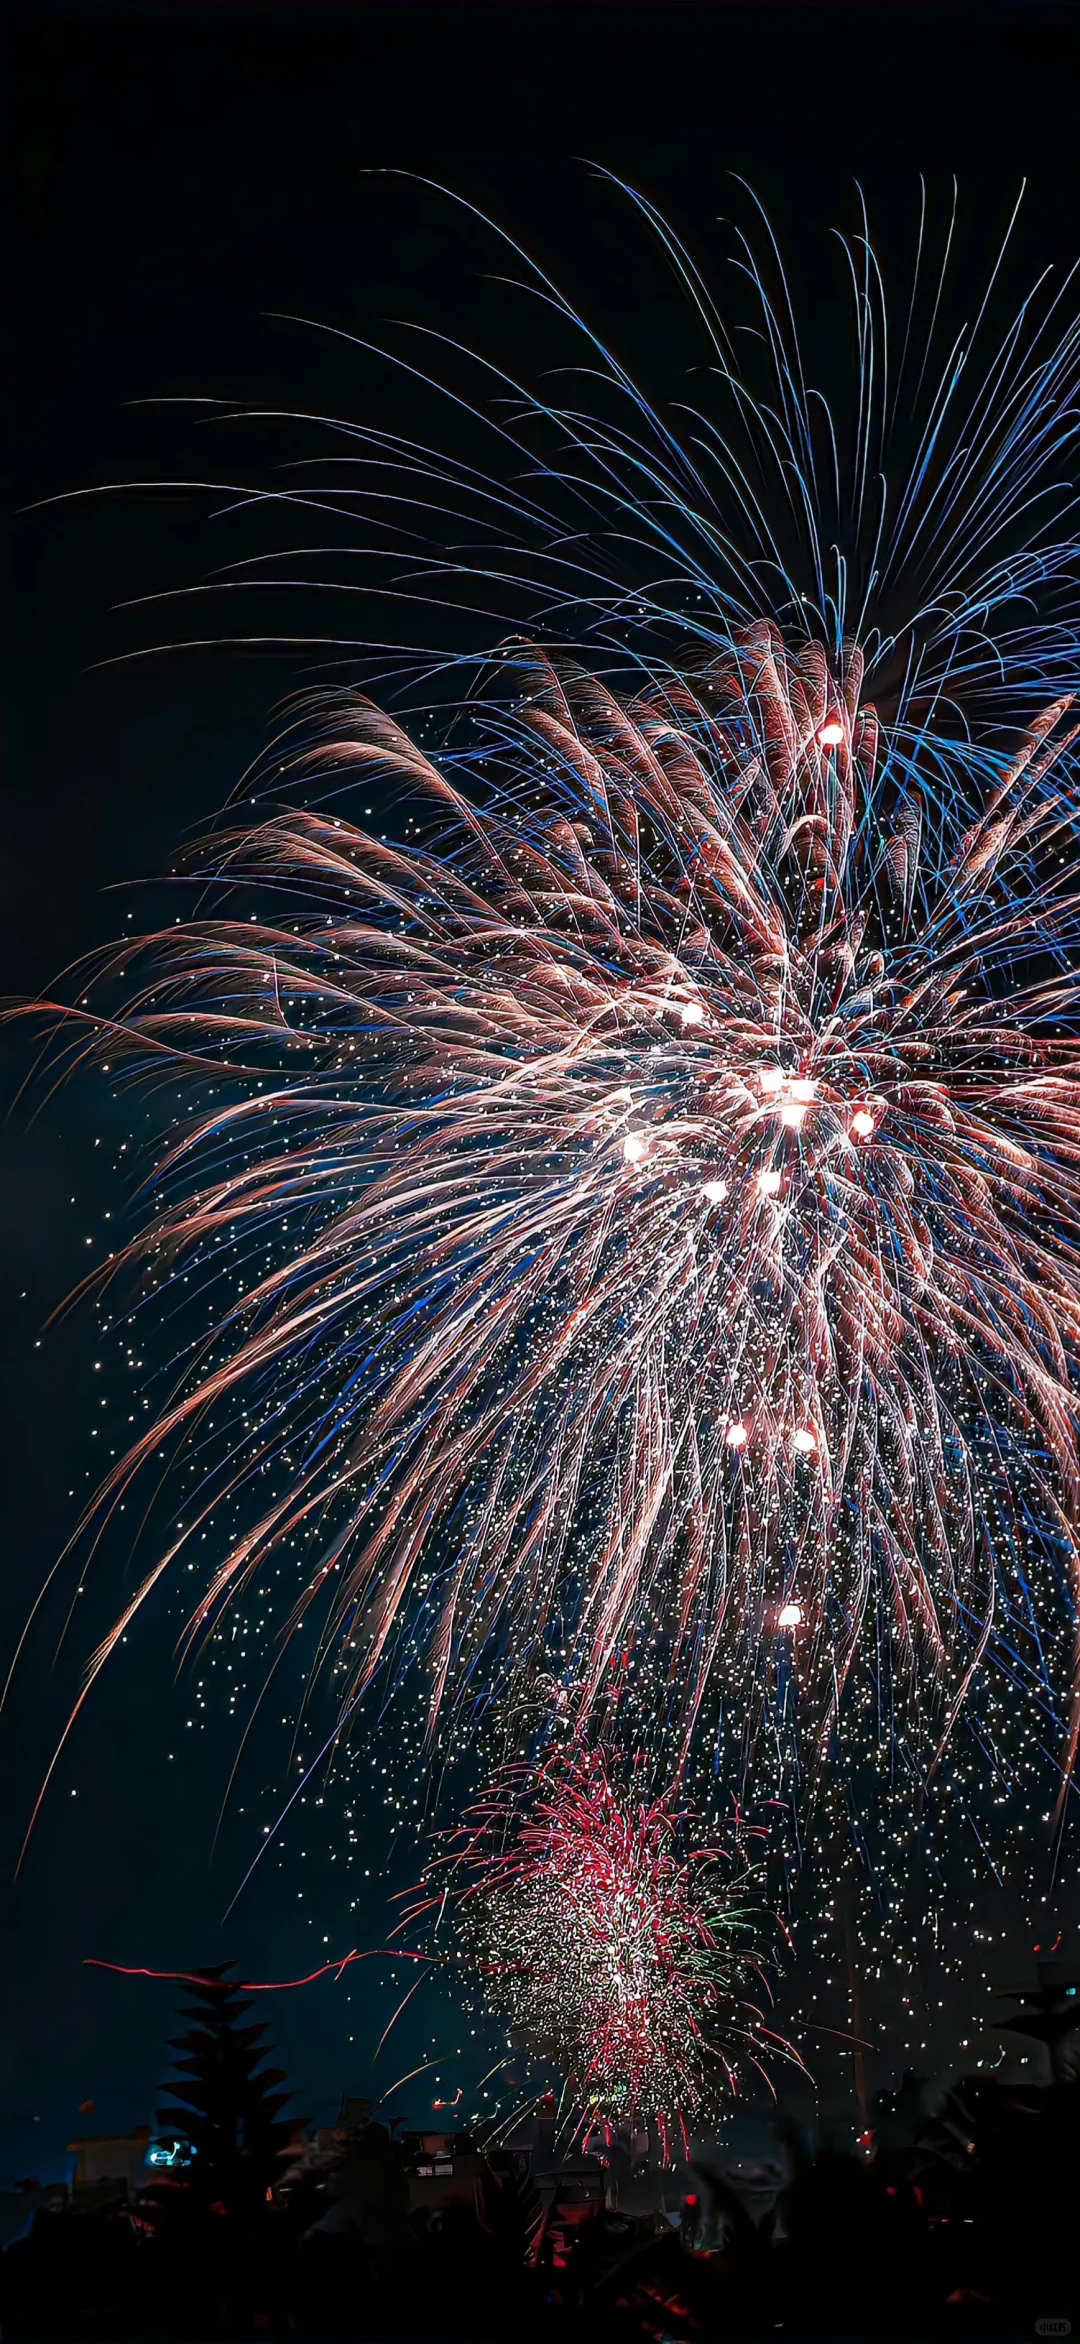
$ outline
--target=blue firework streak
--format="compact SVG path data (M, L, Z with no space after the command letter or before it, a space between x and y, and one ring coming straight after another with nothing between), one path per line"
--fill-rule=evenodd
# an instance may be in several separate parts
M293 1625L315 1618L349 1710L379 1672L425 1671L429 1726L496 1705L689 1754L719 1740L726 1770L810 1810L830 1783L859 1808L867 1766L903 1804L940 1769L959 1717L980 1712L993 1665L1044 1709L1051 1761L1067 1780L1075 1754L1076 1353L1080 1330L1080 1060L1077 1053L1076 534L1070 485L1080 333L1045 299L988 342L991 299L939 359L940 278L930 278L930 336L920 328L923 236L907 315L891 326L868 238L849 244L857 362L847 423L806 383L776 247L744 262L756 333L746 362L683 247L639 197L711 343L710 406L680 415L678 435L542 276L532 286L588 339L593 413L500 379L519 404L490 424L502 453L532 461L524 486L361 426L354 511L403 478L417 525L445 549L450 508L469 542L435 567L528 606L533 642L465 662L469 724L447 718L439 747L354 693L308 707L276 812L207 846L197 880L260 890L258 918L197 917L109 960L128 986L104 1028L111 1062L179 1071L193 1110L161 1175L160 1211L126 1258L160 1280L227 1265L240 1281L184 1387L100 1493L99 1512L169 1443L199 1442L201 1493L95 1661L95 1673L153 1586L209 1527L216 1557L191 1622L196 1635L299 1549ZM394 787L411 814L398 843L349 818L349 792ZM402 583L433 595L428 548Z

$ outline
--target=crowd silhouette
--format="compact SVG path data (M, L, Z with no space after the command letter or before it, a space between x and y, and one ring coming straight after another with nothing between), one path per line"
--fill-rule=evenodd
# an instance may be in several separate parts
M962 2078L931 2109L915 2076L874 2102L872 2138L856 2150L808 2142L778 2119L776 2185L756 2206L733 2175L693 2164L644 2212L632 2187L583 2189L569 2211L519 2156L463 2131L454 2138L455 2192L418 2206L415 2180L425 2138L380 2121L369 2103L346 2102L339 2124L313 2134L286 2113L290 2095L240 1992L219 1966L194 1983L161 2116L182 2146L178 2161L145 2188L75 2190L58 2204L44 2195L22 2235L0 2257L0 2331L5 2339L188 2340L276 2337L499 2340L564 2335L683 2344L698 2339L1006 2339L1080 2332L1080 2082L1058 2072L1048 2084L1009 2085L993 2075Z

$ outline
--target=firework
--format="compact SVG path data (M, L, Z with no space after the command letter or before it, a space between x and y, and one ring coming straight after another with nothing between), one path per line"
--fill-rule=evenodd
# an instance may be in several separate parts
M300 1223L305 1241L245 1290L185 1393L123 1466L123 1480L174 1431L270 1388L259 1437L296 1462L281 1491L226 1554L196 1613L201 1627L315 1516L323 1553L300 1604L331 1587L331 1627L366 1682L405 1618L432 1655L431 1713L479 1660L516 1697L561 1647L560 1685L577 1724L611 1717L633 1656L685 1742L712 1686L739 1732L778 1709L810 1757L842 1729L846 1683L888 1685L889 1736L921 1736L920 1763L932 1760L991 1634L999 1591L1015 1569L1018 1512L1065 1542L1077 1475L1071 1364L1080 1327L1076 1158L1080 1085L1066 966L1002 985L1016 959L1065 954L1078 937L1068 808L1051 777L1074 732L1055 707L1011 759L985 812L949 844L884 756L853 653L840 680L813 646L792 658L763 631L703 675L624 704L587 676L535 660L514 709L517 772L481 816L393 724L361 706L331 746L334 767L374 758L431 792L448 823L438 852L379 843L338 818L293 814L222 850L222 868L302 887L306 916L290 925L190 925L157 940L150 993L124 1034L175 1054L187 1036L266 1047L264 1087L212 1114L180 1156L228 1145L223 1173L162 1210L146 1244L158 1272ZM304 1067L274 1078L269 1052ZM197 1529L222 1500L210 1485Z
M501 656L440 751L357 694L323 707L281 790L307 780L310 800L211 843L198 880L258 892L253 918L203 916L154 938L105 1027L110 1064L177 1071L196 1111L159 1174L159 1213L128 1254L157 1283L236 1274L185 1385L109 1480L105 1504L173 1443L198 1442L198 1493L115 1632L178 1554L208 1533L214 1559L191 1623L210 1630L248 1586L300 1558L291 1625L316 1617L348 1710L378 1670L426 1670L428 1716L538 1706L577 1729L651 1740L680 1764L703 1738L790 1800L831 1774L853 1798L868 1750L908 1811L996 1662L1043 1710L1066 1774L1077 1736L1068 1708L1078 1470L1075 1375L1080 1326L1080 1088L1075 738L1070 698L1049 689L1077 665L1068 581L1075 534L1047 489L1070 434L1077 330L1036 361L1026 307L970 394L922 367L909 418L914 460L898 483L885 460L903 386L874 363L876 280L858 278L860 392L853 453L824 494L817 407L759 278L778 402L754 401L727 365L722 388L786 491L775 525L750 487L736 432L712 435L715 494L612 361L607 382L654 440L647 478L639 441L545 407L594 461L593 485L665 547L680 589L644 588L621 682L542 646ZM336 808L376 784L402 807L401 838L379 837ZM712 564L711 603L689 619L686 595ZM606 624L631 606L613 592L594 603ZM830 498L837 509L835 574L825 556Z
M670 2128L678 2125L688 2150L688 2126L715 2118L738 2092L740 2072L796 2055L766 2022L761 2008L760 1913L750 1890L748 1866L712 1847L684 1852L689 1817L673 1797L648 1797L620 1786L601 1751L564 1756L536 1776L510 1769L466 1820L453 1853L433 1865L428 1882L444 1933L448 1917L461 1958L480 1975L485 2003L527 2053L557 2067L578 2122L655 2124L666 2150Z

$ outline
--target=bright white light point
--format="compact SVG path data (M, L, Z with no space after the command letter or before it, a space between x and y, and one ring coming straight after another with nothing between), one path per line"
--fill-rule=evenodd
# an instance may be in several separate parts
M841 720L833 718L829 720L821 729L818 736L819 743L824 747L834 747L840 745L844 738L844 728Z
M810 1428L800 1428L795 1431L793 1438L795 1449L801 1454L811 1454L817 1447L816 1436Z
M646 1141L637 1134L628 1134L623 1141L623 1149L624 1157L627 1162L639 1162L646 1154Z
M861 1137L868 1138L873 1135L875 1124L873 1116L866 1109L860 1109L854 1115L852 1121L852 1129Z
M792 1601L783 1605L778 1614L778 1625L782 1628L792 1628L800 1625L803 1618L802 1607L796 1602Z
M782 1125L787 1128L796 1130L800 1128L804 1118L806 1110L805 1104L794 1099L789 1099L784 1102L780 1110L780 1118Z
M740 1422L734 1422L727 1428L726 1437L727 1444L734 1449L740 1449L747 1444L748 1435L746 1427Z
M689 1002L682 1005L681 1010L681 1017L683 1025L689 1027L696 1026L702 1023L704 1018L704 1010L701 1004L696 1002Z
M758 1078L760 1088L763 1094L767 1096L773 1095L780 1091L784 1082L784 1076L781 1069L773 1067L765 1067L760 1070Z
M757 1183L759 1190L763 1195L772 1196L779 1192L782 1182L782 1176L780 1172L775 1170L760 1171L757 1177Z
M703 1195L710 1204L718 1204L724 1201L729 1192L727 1183L721 1179L712 1179L703 1184Z
M811 1078L795 1078L789 1085L791 1099L805 1104L811 1102L816 1097L816 1083Z

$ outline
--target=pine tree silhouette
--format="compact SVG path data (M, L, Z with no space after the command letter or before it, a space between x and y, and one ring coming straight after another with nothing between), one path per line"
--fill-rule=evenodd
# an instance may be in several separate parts
M283 2154L296 2132L296 2121L283 2120L280 2113L293 2095L277 2088L286 2081L283 2069L260 2065L270 2051L265 2026L241 2024L254 2005L228 1976L233 1964L207 1965L192 1985L193 2000L179 2015L197 2022L190 2032L170 2043L179 2077L162 2088L175 2106L159 2109L158 2123L183 2129L196 2152L188 2180L190 2198L204 2207L250 2218L265 2205L269 2188L281 2176Z

